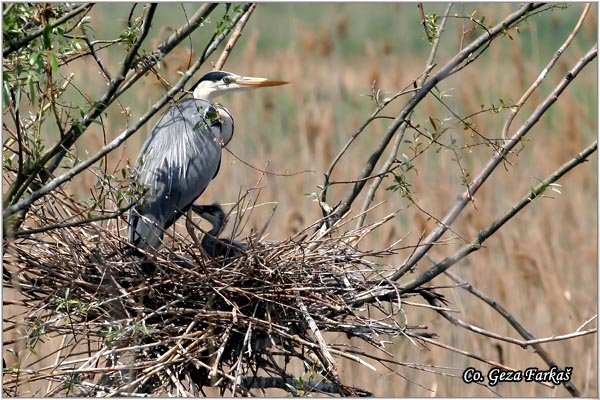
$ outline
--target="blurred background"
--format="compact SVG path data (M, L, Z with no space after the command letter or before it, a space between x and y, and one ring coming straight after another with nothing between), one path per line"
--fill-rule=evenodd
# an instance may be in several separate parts
M319 193L324 173L341 148L377 107L371 95L379 90L383 99L410 87L424 70L430 50L416 3L260 3L223 69L236 73L290 81L290 85L218 98L234 115L236 132L224 156L219 174L197 203L233 204L245 191L261 186L257 206L241 237L261 228L276 205L267 240L283 240L319 218L322 213L310 193ZM363 250L382 249L399 240L408 248L379 262L393 266L403 262L419 239L437 225L434 218L442 218L465 188L462 180L474 178L493 154L493 150L457 120L456 115L466 116L484 138L499 138L509 110L478 112L518 101L574 27L584 4L571 4L565 9L541 13L498 39L478 60L438 86L437 93L443 95L446 107L430 95L411 117L412 124L426 130L433 122L448 129L440 140L458 150L431 148L419 155L424 141L413 131L399 151L413 160L414 169L406 174L414 203L385 188L394 183L386 178L373 203L384 203L368 214L367 222L374 222L393 211L399 214L360 243ZM506 307L536 338L571 333L597 312L597 154L558 182L563 186L528 207L485 243L484 247L451 270ZM596 139L598 99L597 60L582 72L501 168L497 169L453 226L453 232L429 253L431 263L445 258L506 211L532 187ZM444 349L419 347L400 337L388 348L397 361L407 363L390 371L379 365L376 372L341 360L340 371L350 384L372 390L376 396L494 396L486 386L464 384L459 377L469 365L486 372L490 366ZM438 341L518 369L547 368L533 351L486 338L453 326L431 310L406 305L408 324L424 324L439 335ZM81 159L87 158L137 120L168 90L153 74L148 74L76 144ZM479 34L464 16L484 17L488 27L518 8L518 4L467 3L454 5L435 62L440 66ZM573 381L586 397L597 397L597 337L592 335L544 345L560 367L573 366ZM513 133L575 63L597 40L597 5L593 7L577 37L513 123ZM441 290L460 319L496 333L518 338L518 334L498 314L458 288ZM373 122L342 159L331 179L344 181L356 178L390 122L383 119ZM162 62L157 73L173 85L204 47L219 19L213 15L197 35L186 41ZM145 50L151 50L186 21L199 4L161 4ZM111 38L124 29L130 3L99 3L92 10L90 24L97 39ZM101 94L106 86L96 65L87 60L71 64L78 90L69 95L74 105ZM133 165L142 144L157 117L108 157L109 172ZM563 387L553 389L534 383L503 383L493 389L502 396L567 396ZM88 198L97 178L92 173L80 175L67 189L82 199ZM114 46L99 54L113 71L126 49ZM336 185L329 190L328 201L331 206L342 200L351 185ZM409 98L405 95L386 108L382 115L395 116ZM448 5L424 3L425 13L442 15ZM442 276L433 282L438 285L452 284ZM209 71L219 52L201 70ZM126 224L122 221L116 225L125 234ZM360 196L353 212L363 203ZM422 261L417 270L429 267Z

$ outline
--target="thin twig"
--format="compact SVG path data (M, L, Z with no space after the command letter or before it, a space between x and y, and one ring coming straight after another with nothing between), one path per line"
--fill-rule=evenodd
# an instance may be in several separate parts
M415 265L430 249L434 244L448 229L471 200L477 191L512 150L526 135L545 113L556 101L562 93L574 79L597 55L597 45L590 49L564 77L561 81L541 104L537 108L503 147L500 152L495 155L475 178L468 184L469 189L462 194L454 205L442 219L440 224L424 240L423 246L418 249L412 256L408 258L398 270L390 276L390 280L395 281L412 269ZM576 158L564 165L569 168L562 172L557 178L561 176L580 162ZM595 145L593 145L582 152L586 153ZM538 189L542 189L538 184Z
M223 67L236 43L239 39L246 24L256 7L256 3L251 3L250 6L246 12L242 14L241 18L237 22L235 29L231 35L229 40L225 46L220 56L214 65L213 70L221 70Z
M6 57L13 52L21 48L37 38L42 35L47 27L43 27L33 33L28 35L17 41L8 45L3 51L3 57ZM77 15L83 12L89 12L95 4L93 3L86 3L76 8L54 21L53 23L49 24L49 28L53 29L61 25Z
M486 359L481 356L466 351L440 342L429 338L421 337L418 339L442 348L465 356L482 362L497 368L499 368L510 371L518 371L516 369L494 361ZM542 385L551 388L555 387L551 383L543 381L535 381Z
M591 7L591 3L587 3L584 8L577 23L565 41L554 54L546 66L535 81L511 109L510 115L506 121L502 130L502 137L507 138L509 134L510 125L524 104L531 95L541 84L557 61L574 39L582 25Z
M535 338L523 325L519 323L513 315L496 301L490 298L480 291L475 288L472 284L466 281L449 271L445 271L445 274L452 280L461 285L461 288L471 293L489 305L511 324L510 325L527 341L517 344L524 345L530 345L535 349L535 353L539 355L546 364L551 367L558 367L558 364L553 360L548 352L537 342ZM575 397L581 397L581 393L572 381L563 382L566 389Z
M426 271L402 286L402 291L409 291L429 282L435 277L442 273L471 253L480 249L485 241L506 223L528 205L532 204L534 200L542 195L550 186L564 175L580 164L587 161L588 157L597 150L597 140L563 165L535 187L509 210L503 215L490 224L487 228L481 230L473 241L459 249L456 253L433 266ZM391 277L394 281L397 274L396 271Z

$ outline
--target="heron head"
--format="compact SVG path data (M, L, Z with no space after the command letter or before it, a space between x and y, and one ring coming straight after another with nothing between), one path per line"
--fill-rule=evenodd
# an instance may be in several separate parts
M210 101L218 96L228 93L253 89L263 87L277 86L286 84L289 82L270 80L265 78L241 76L229 72L221 71L213 71L206 74L200 79L195 88L192 96L197 99L202 99Z
M215 203L211 205L192 205L192 210L198 215L212 224L216 231L220 231L224 226L225 214L222 208L218 203Z

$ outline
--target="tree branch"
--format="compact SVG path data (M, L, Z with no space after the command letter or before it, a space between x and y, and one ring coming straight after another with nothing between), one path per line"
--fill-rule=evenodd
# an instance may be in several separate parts
M148 71L176 47L180 42L186 38L198 28L214 10L218 5L218 3L204 3L190 19L187 23L179 28L162 43L149 55L139 60L136 72L125 81L115 95L115 97L119 97L124 92Z
M483 243L506 223L527 206L533 203L534 200L539 197L555 182L568 172L583 162L587 161L587 158L597 150L597 140L564 164L546 179L539 184L502 216L494 221L486 228L480 231L475 240L464 246L453 255L436 264L413 280L401 287L401 292L407 292L413 290L430 281L437 276L445 271L471 253L480 249ZM391 280L396 280L398 272L392 275ZM420 247L417 252L421 251Z
M388 158L380 170L377 178L370 185L360 211L363 212L368 209L374 198L375 194L386 175L385 172L389 170L397 158L399 148L403 141L405 132L408 127L408 124L404 124L396 135L396 138ZM446 22L452 7L452 3L450 3L446 9L439 28L439 33L435 38L427 61L425 71L431 71L439 45L442 34L444 31ZM366 217L366 213L363 213L357 222L356 228L362 227ZM427 72L417 83L417 87L421 87L429 75ZM423 6L419 2L421 13L423 13ZM423 23L426 28L426 24L424 14L423 15Z
M525 4L523 7L508 16L502 21L476 39L452 58L417 91L407 104L397 116L394 121L389 127L380 143L373 153L369 157L362 170L359 179L371 175L373 170L392 138L405 123L406 118L411 114L414 109L438 83L447 78L456 72L456 68L471 57L479 49L484 46L496 37L521 20L532 11L543 6L543 4ZM359 180L352 188L346 197L330 216L331 219L336 220L347 212L364 187L367 182Z
M390 280L397 280L412 268L429 250L440 237L446 232L449 227L457 218L476 192L492 173L511 151L523 138L555 102L566 88L583 69L588 64L597 57L597 45L587 52L565 76L562 80L548 96L536 109L518 130L492 159L488 163L475 179L468 185L468 189L463 193L453 207L446 215L436 229L429 234L424 240L422 246L412 255L405 262L398 270L389 277Z
M42 35L47 28L43 27L37 31L21 39L16 42L11 44L3 50L3 57L6 57L13 52L25 46L32 41ZM75 16L85 11L89 11L96 4L92 3L86 3L74 9L60 18L55 21L50 25L50 29L53 29L69 20Z
M223 51L221 55L215 64L213 70L221 70L223 67L231 51L240 37L245 26L248 20L256 7L256 3L251 3L248 8L241 16L235 25L235 29L230 38Z
M471 283L464 280L449 271L445 271L446 275L455 282L459 284L461 288L471 293L489 305L508 321L511 326L524 338L528 340L516 344L523 345L532 346L536 352L549 367L558 367L558 364L553 360L549 354L526 328L516 320L512 314L494 300L490 298L475 288ZM566 389L575 397L581 397L581 393L577 387L570 381L563 382Z
M580 17L573 30L562 45L560 47L540 74L536 80L517 102L514 107L511 107L511 113L504 125L502 132L502 137L504 138L508 137L508 133L510 126L516 115L523 105L531 95L540 85L560 57L571 43L582 25L591 7L591 3L587 3Z
M57 229L70 228L85 225L90 223L95 222L112 219L118 217L126 212L136 204L132 203L126 207L115 212L86 219L83 220L70 222L53 224L40 227L23 230L16 231L12 233L14 237L24 236L28 236L28 235L46 232Z

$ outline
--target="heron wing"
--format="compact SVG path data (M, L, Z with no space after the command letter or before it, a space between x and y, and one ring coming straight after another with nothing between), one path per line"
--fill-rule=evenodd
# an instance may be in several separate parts
M195 99L185 99L168 109L154 127L143 146L136 164L138 180L147 190L141 204L136 206L130 214L129 241L136 244L143 238L151 247L158 248L163 230L168 228L202 193L216 174L220 164L221 152L221 137L220 124L213 119L213 113L218 118L215 108L207 101Z

